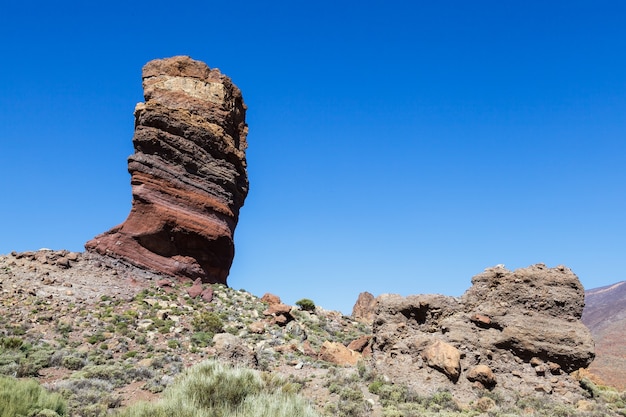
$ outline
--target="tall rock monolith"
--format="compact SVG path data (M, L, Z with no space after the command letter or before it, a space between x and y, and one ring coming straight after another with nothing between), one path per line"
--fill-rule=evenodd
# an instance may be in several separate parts
M125 222L87 242L85 246L88 251L119 259L137 266L173 276L199 278L204 282L225 283L234 257L234 232L249 186L246 169L247 127L245 120L246 107L239 89L217 69L210 69L206 64L184 56L153 60L144 66L142 75L145 102L137 104L135 111L134 154L128 158L128 170L131 175L132 197L132 208Z

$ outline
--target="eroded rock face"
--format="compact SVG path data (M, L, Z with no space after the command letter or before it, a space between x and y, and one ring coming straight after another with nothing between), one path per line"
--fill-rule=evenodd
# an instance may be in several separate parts
M374 335L372 345L374 364L379 371L393 380L411 385L419 392L435 392L441 389L453 391L456 397L470 401L476 400L484 389L499 389L505 397L512 392L531 393L541 392L566 394L574 397L583 395L578 385L567 373L588 365L594 359L594 345L590 333L580 320L584 303L584 290L577 277L566 267L549 268L539 264L511 272L502 266L489 268L472 279L473 286L460 298L437 295L417 295L406 297L389 294L379 295L373 325Z
M158 272L225 284L234 255L233 235L240 211L248 191L248 182L245 157L247 128L245 121L246 108L240 91L227 76L201 62L180 56L148 62L143 69L143 83L145 102L137 104L135 112L134 154L128 158L133 200L130 214L124 223L96 237L85 245L87 250L126 261L132 264Z
M376 299L371 293L367 292L360 293L352 311L352 317L357 321L371 326L373 320L375 308L376 308Z

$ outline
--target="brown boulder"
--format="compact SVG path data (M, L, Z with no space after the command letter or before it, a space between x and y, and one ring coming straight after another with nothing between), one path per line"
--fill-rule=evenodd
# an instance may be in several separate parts
M282 304L282 302L279 296L269 293L265 293L261 299L261 301L270 304L268 305L278 304Z
M361 354L358 353L349 349L342 344L335 342L325 341L322 345L319 354L319 359L328 362L343 366L348 365L356 365L361 358Z
M275 304L270 304L269 308L263 312L264 315L273 317L273 322L281 326L284 326L288 323L294 319L291 313L292 307L288 305L280 303Z
M202 283L200 279L201 278L197 278L194 282L192 286L187 289L187 293L191 298L195 298L201 295L203 291Z
M359 352L363 352L368 345L372 337L373 336L367 335L359 337L359 338L354 340L347 345L348 349Z
M372 325L375 310L376 306L376 299L371 293L367 292L360 293L352 311L352 318L357 321L365 324Z
M457 381L460 375L461 370L460 357L460 351L453 346L440 340L437 340L423 350L422 355L427 364L432 367L443 372L445 374L453 381Z
M496 385L496 379L494 374L492 370L488 366L480 364L476 366L469 370L466 376L468 380L474 382L478 382L485 387L490 388Z
M132 195L132 208L126 221L86 243L86 250L122 260L160 273L225 284L234 255L233 235L248 188L245 156L247 128L245 121L245 107L239 90L225 75L201 62L179 56L150 62L143 67L143 83L145 102L137 105L135 112L134 154L129 157L128 169L131 175Z

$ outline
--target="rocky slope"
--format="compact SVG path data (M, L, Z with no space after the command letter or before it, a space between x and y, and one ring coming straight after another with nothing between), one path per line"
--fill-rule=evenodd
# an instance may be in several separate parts
M548 358L528 362L511 352L482 349L480 358L467 346L459 345L461 369L455 384L454 369L446 364L445 345L430 343L430 353L410 347L411 333L421 326L424 330L422 338L456 335L457 324L467 331L466 340L490 330L484 317L473 316L469 310L457 316L459 324L437 313L457 306L461 301L435 309L436 300L446 301L444 296L415 296L409 300L433 301L397 311L393 303L384 303L388 316L379 311L373 339L371 327L318 306L308 310L282 304L279 297L267 294L262 299L242 290L236 291L219 284L205 284L150 272L113 258L90 253L45 250L0 256L0 374L35 378L68 399L72 416L102 416L133 402L157 398L182 370L208 357L253 368L288 380L317 405L320 415L345 416L466 416L555 415L586 416L617 415L626 412L619 393L601 391L590 383L581 385L549 363ZM395 351L398 364L408 365L404 372L395 374L380 364ZM509 385L502 370L511 368L513 377L540 390L531 392L518 385ZM500 326L513 318L497 316L486 302L484 311ZM406 338L399 338L382 329L403 329L397 319L405 320ZM387 350L380 344L387 333L396 348ZM427 328L445 321L444 333ZM495 386L490 381L489 371L479 365L486 365L494 374ZM452 339L440 340L453 345ZM400 306L408 302L398 299ZM408 349L398 349L404 343Z
M581 320L590 329L596 344L597 359L591 364L589 369L605 383L620 389L626 389L626 344L624 340L626 332L626 280L612 285L586 291L586 303Z
M148 62L143 69L143 83L145 103L139 103L135 110L134 154L129 157L128 169L131 175L132 195L132 206L130 214L124 223L96 237L85 245L87 250L126 261L135 265L171 275L198 278L205 282L225 283L234 257L233 236L240 210L248 191L248 182L245 157L247 128L245 121L246 108L240 90L225 76L203 63L182 56Z

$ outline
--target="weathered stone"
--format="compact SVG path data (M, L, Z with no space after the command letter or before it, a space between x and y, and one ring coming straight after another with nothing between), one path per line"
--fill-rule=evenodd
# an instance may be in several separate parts
M496 343L496 347L514 352L519 357L525 360L529 360L533 357L538 357L545 362L550 361L559 365L567 372L571 372L579 368L587 366L594 359L594 342L588 329L579 321L572 322L565 320L555 323L554 318L543 316L529 316L523 317L509 318L509 323L503 330Z
M268 305L278 304L282 304L282 302L279 296L269 293L267 293L262 296L261 301L270 304Z
M567 267L548 268L541 264L510 272L502 266L489 268L472 279L473 286L460 298L437 295L414 295L406 297L386 293L378 297L373 323L372 358L376 370L393 381L406 384L416 391L432 393L442 389L451 391L455 397L467 402L476 401L477 385L489 388L492 377L478 373L480 364L489 368L499 388L515 387L515 392L524 395L536 395L536 386L545 392L546 377L548 373L573 396L569 400L585 394L567 373L579 368L587 366L594 357L593 341L588 330L580 323L580 312L585 299L578 279ZM443 353L442 343L450 346L448 360ZM459 378L462 369L467 369L469 377ZM432 372L432 367L442 372Z
M367 292L360 293L352 311L352 318L357 321L365 324L372 325L376 304L376 299L371 293Z
M202 290L200 295L202 299L206 302L211 302L213 299L214 292L212 288L210 286Z
M201 278L198 278L191 287L190 286L187 290L188 295L192 298L195 298L201 295L203 291L202 283L200 279Z
M363 351L368 345L372 337L373 336L367 335L359 337L359 338L354 340L347 345L348 349L359 352L363 352Z
M280 326L284 326L288 323L294 319L291 313L292 307L288 305L280 303L275 304L270 304L269 308L262 312L264 315L273 317L273 322Z
M466 377L469 381L481 383L484 387L490 388L496 385L496 379L494 374L492 370L486 365L481 364L476 366L469 370Z
M284 304L280 303L282 304L271 304L269 308L263 312L265 315L282 314L289 314L292 308L291 306Z
M120 259L135 265L169 275L199 278L204 282L216 282L225 284L234 255L233 235L241 207L248 192L248 184L245 155L247 128L245 121L245 107L239 90L225 75L201 62L180 56L150 62L143 67L143 82L145 102L138 104L135 110L135 132L133 140L135 152L129 159L133 200L130 214L124 223L96 237L85 245L88 251Z
M254 322L249 324L248 327L249 331L253 333L260 334L264 333L265 329L267 325L266 322L262 321L256 321Z
M335 342L325 341L322 345L319 354L319 359L328 362L343 366L348 365L356 365L362 355L349 349L342 344Z
M422 353L423 358L429 366L441 371L447 375L452 381L457 381L460 375L461 370L460 359L460 351L453 346L440 340L437 340L427 347Z
M162 288L167 287L171 287L172 285L172 281L168 279L162 279L157 281L156 286Z

